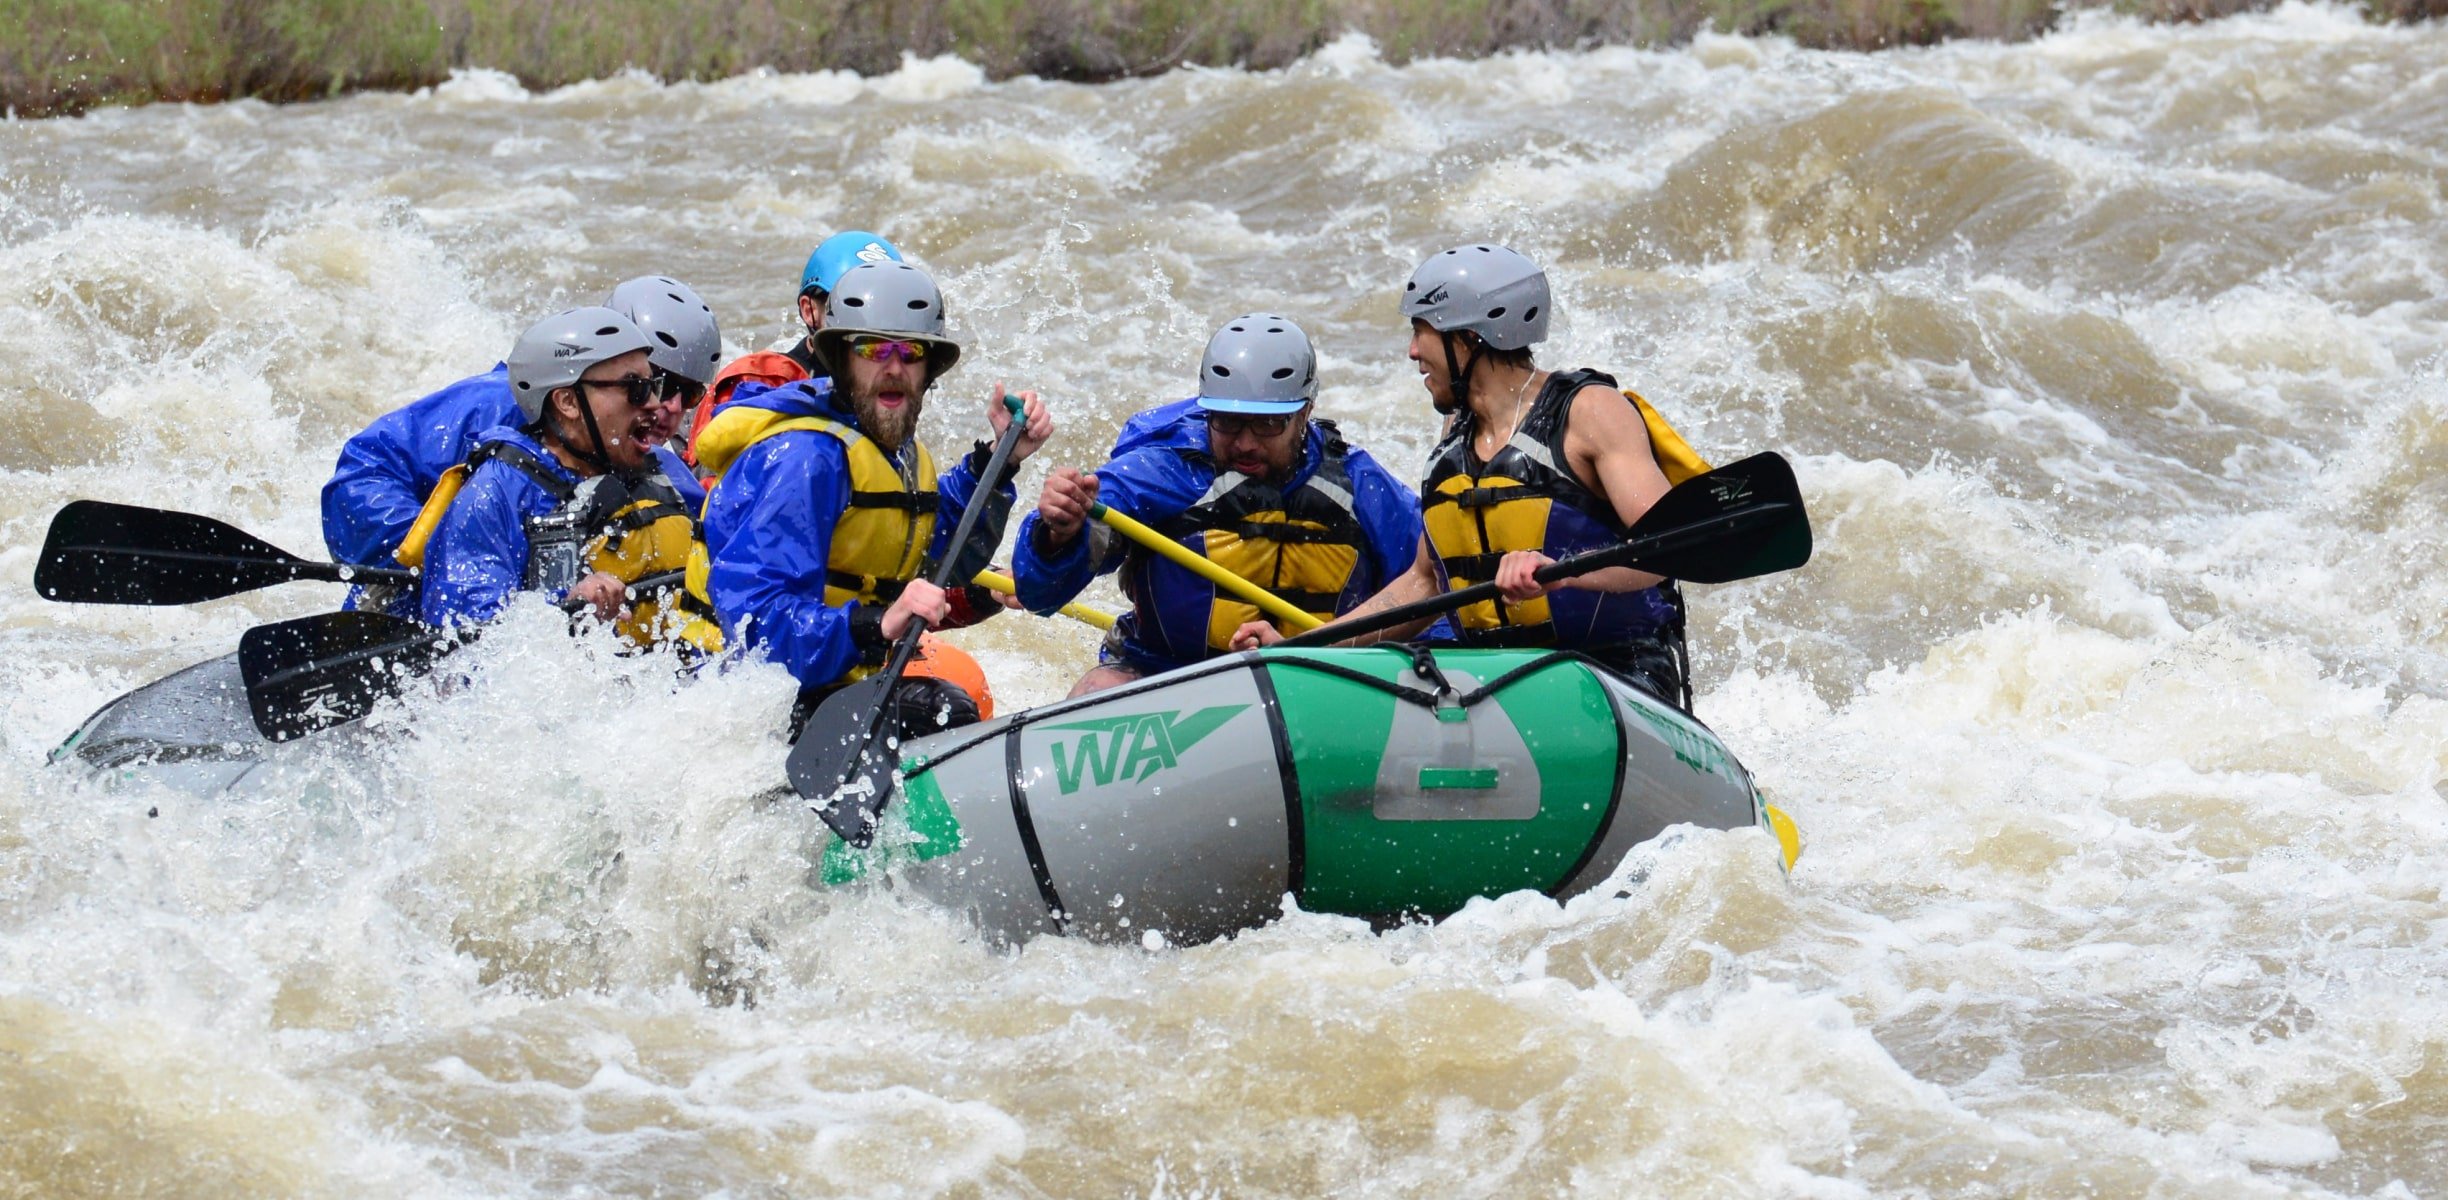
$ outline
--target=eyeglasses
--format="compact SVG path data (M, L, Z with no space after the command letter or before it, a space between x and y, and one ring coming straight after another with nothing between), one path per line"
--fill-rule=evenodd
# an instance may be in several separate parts
M1296 414L1286 414L1255 416L1209 412L1204 415L1212 431L1228 436L1237 436L1246 432L1264 438L1279 436L1287 430Z
M576 382L583 387L614 389L623 391L629 404L634 407L644 407L660 402L667 395L666 376L632 377L610 380L593 380L581 379Z
M668 371L658 369L655 376L663 385L664 395L668 398L676 398L683 407L694 407L708 391L706 385Z
M872 361L918 363L927 359L928 347L925 342L869 337L852 338L849 343L849 350L859 357Z

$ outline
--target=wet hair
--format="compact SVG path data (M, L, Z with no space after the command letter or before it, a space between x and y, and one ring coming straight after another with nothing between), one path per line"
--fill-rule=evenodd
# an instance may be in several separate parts
M1533 365L1533 347L1526 346L1510 350L1498 350L1482 343L1476 348L1480 361L1494 365L1511 368L1530 369Z

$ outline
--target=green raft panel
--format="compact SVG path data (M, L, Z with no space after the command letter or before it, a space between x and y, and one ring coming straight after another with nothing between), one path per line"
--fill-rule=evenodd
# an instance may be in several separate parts
M1708 728L1657 697L1577 656L1542 651L1441 649L1431 654L1393 647L1356 650L1270 650L1236 655L914 742L903 749L905 779L876 846L862 853L836 841L825 852L823 878L841 884L888 868L921 894L967 912L1000 941L1061 932L1103 940L1138 940L1151 930L1180 943L1206 940L1273 919L1289 894L1305 909L1384 921L1449 915L1474 898L1530 890L1564 898L1604 881L1631 848L1677 823L1727 829L1766 824L1753 782Z

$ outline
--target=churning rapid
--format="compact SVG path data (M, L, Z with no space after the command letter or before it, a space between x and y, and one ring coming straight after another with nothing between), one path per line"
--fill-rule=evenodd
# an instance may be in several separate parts
M0 1088L0 1193L14 1195L1443 1196L2425 1195L2448 1184L2448 27L2367 27L2342 8L2297 7L2186 29L2087 19L2038 42L1855 55L1750 40L1388 67L1356 39L1276 75L1195 69L1106 87L986 81L961 62L916 60L891 77L765 76L686 86L626 77L533 95L499 76L302 106L154 107L0 126ZM286 747L271 788L215 802L45 766L45 754L110 696L233 647L248 626L332 607L336 589L300 584L191 608L70 607L36 599L29 579L50 513L79 496L212 514L299 552L320 549L315 498L341 440L381 412L496 361L526 322L650 271L691 282L741 351L781 339L801 258L822 234L880 229L941 276L968 356L929 405L938 443L963 444L993 380L1042 389L1063 428L1021 478L1097 461L1128 412L1189 393L1200 344L1218 319L1259 307L1296 316L1320 341L1323 413L1390 464L1418 464L1434 429L1393 305L1416 259L1456 240L1499 240L1548 263L1561 311L1544 363L1612 369L1719 462L1774 448L1795 460L1820 540L1803 571L1694 592L1698 709L1802 827L1808 848L1789 883L1763 834L1690 831L1638 851L1610 886L1564 905L1521 894L1392 931L1307 913L1197 948L1042 939L1010 951L901 891L814 887L814 818L758 798L780 783L789 680L768 668L675 687L666 660L624 658L534 601L464 657L476 686L378 712L384 738ZM1051 698L1093 658L1085 627L1010 615L962 635L1009 708Z

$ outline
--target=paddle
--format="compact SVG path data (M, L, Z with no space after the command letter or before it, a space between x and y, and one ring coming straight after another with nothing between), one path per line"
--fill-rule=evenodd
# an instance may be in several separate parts
M1058 610L1060 614L1100 630L1111 630L1117 621L1116 615L1075 602L1065 604ZM1018 585L1011 575L989 569L977 572L971 582L1008 595L1016 595Z
M791 786L842 840L861 849L872 842L882 807L890 793L897 764L897 739L887 736L892 694L929 623L914 616L894 645L883 669L839 689L823 700L809 716L785 763ZM1012 417L993 449L930 582L940 589L949 584L990 494L1026 425L1021 402L1015 394L1004 397Z
M322 614L251 628L242 637L238 656L256 728L270 741L283 741L364 717L378 700L395 692L402 681L426 671L437 658L475 639L474 627L449 632L418 622L378 613L355 611ZM644 576L626 589L636 599L682 584L683 571ZM584 609L585 601L564 600L563 609Z
M359 583L411 581L416 573L404 569L364 567L302 559L223 522L199 515L80 499L63 507L54 517L34 577L37 593L53 601L137 605L174 605L206 601L295 580Z
M1551 563L1534 574L1540 582L1552 582L1615 566L1629 566L1678 580L1703 583L1721 583L1797 567L1809 560L1812 547L1807 515L1791 469L1782 457L1771 451L1688 479L1670 490L1630 529L1624 541ZM1292 647L1328 645L1428 618L1500 596L1494 582L1486 582L1333 624L1275 643Z
M461 644L462 638L414 621L374 612L353 611L322 614L251 628L242 637L238 653L250 709L259 732L275 743L364 717L378 699L393 693L405 678L422 673L443 654Z
M1321 623L1319 619L1125 514L1113 511L1100 501L1091 504L1090 515L1122 535L1255 606L1263 612L1300 630L1316 629Z

